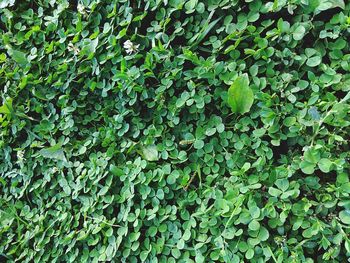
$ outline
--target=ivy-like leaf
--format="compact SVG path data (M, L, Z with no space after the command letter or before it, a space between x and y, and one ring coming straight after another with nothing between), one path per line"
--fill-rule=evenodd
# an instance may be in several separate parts
M230 87L228 91L228 103L231 108L233 112L242 114L248 112L250 109L252 105L254 100L254 96L253 92L249 86L249 82L248 75L246 74L242 74L244 75L238 77Z

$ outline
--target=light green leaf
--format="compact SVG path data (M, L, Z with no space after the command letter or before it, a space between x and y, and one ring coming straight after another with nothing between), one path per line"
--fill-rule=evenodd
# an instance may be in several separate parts
M343 183L340 188L340 192L350 193L350 182L345 182L347 183Z
M269 238L269 234L268 230L264 227L260 227L259 233L257 239L258 237L261 241L265 241Z
M144 147L143 146L142 153L144 158L148 161L157 161L158 159L158 151L156 145L148 145Z
M346 224L349 224L350 226L350 211L348 210L344 210L339 213L339 217L342 222Z
M119 176L117 177L124 175L124 171L120 168L112 164L110 166L110 172L115 176Z
M185 244L184 240L182 239L180 239L177 243L177 248L180 250L184 248Z
M8 98L2 106L0 106L0 114L4 114L9 115L13 113L12 98Z
M320 0L319 3L319 4L315 11L316 14L326 10L334 8L339 7L343 9L345 9L345 4L344 0Z
M282 190L284 192L288 189L289 185L289 181L288 180L284 178L285 179L280 179L276 180L275 184L276 184L278 188Z
M320 169L322 172L327 173L332 169L330 169L333 163L333 162L326 158L322 158L322 160L321 158L318 164L319 169Z
M197 5L198 1L199 0L191 0L187 2L186 3L185 5L186 13L188 13L188 14L193 12L196 5Z
M337 179L336 180L337 184L344 184L349 182L349 176L346 172L342 172L337 175Z
M304 156L304 160L307 162L315 164L320 160L320 154L318 150L314 149L309 149L305 151Z
M270 187L268 191L268 193L272 196L277 197L282 194L282 191L276 188L272 187Z
M149 253L148 251L142 251L140 254L140 258L143 263L147 258Z
M249 223L248 228L253 231L255 231L259 230L260 226L260 223L256 220L255 219L253 220Z
M204 147L204 141L202 140L196 140L194 143L194 148L196 149L200 149Z
M319 65L321 62L321 57L319 56L315 56L310 58L309 58L306 63L307 65L307 66L311 67L315 67Z
M254 250L251 248L250 248L246 251L245 256L248 260L249 260L253 258L254 256Z
M312 174L314 173L315 165L316 164L305 161L302 161L299 166L303 173L308 174Z
M293 35L293 39L298 41L302 39L304 36L306 30L305 30L304 26L300 25L294 30Z
M8 47L8 52L9 54L15 62L22 66L25 66L28 62L26 55L26 54L20 51L15 50L10 47L9 49Z
M59 143L55 145L47 148L45 148L39 151L39 152L44 158L55 159L63 161L66 161L66 158L63 151L61 143Z
M116 39L120 39L126 35L127 29L128 28L123 28L118 34L116 37Z
M249 81L248 76L249 75L245 74L241 76L240 76L235 80L231 86L228 91L228 103L230 106L233 112L242 114L249 111L252 105L254 100L254 96L253 92L249 86Z
M92 54L93 53L95 52L98 45L98 38L96 38L90 42L89 46L89 50Z

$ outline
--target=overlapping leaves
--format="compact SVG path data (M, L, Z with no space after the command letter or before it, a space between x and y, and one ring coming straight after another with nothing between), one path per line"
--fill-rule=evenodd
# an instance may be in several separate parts
M48 1L1 1L0 6L0 160L0 259L9 262L261 262L345 262L350 256L349 227L350 195L349 168L349 53L350 23L348 2L335 0L285 1L214 1L210 0L128 1Z

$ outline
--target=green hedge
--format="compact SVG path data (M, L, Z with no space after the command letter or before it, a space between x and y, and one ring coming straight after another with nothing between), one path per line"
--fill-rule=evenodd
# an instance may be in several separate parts
M342 0L168 0L83 0L79 1L55 0L1 0L0 8L0 258L7 262L197 262L345 262L350 256L350 184L349 180L350 88L350 4Z

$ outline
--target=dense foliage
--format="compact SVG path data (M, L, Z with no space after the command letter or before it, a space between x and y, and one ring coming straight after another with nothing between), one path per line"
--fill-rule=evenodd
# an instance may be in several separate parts
M78 2L65 0L1 0L0 5L0 254L1 259L8 262L242 262L345 262L350 256L350 197L349 166L350 103L350 4L341 0L166 0L82 0Z

